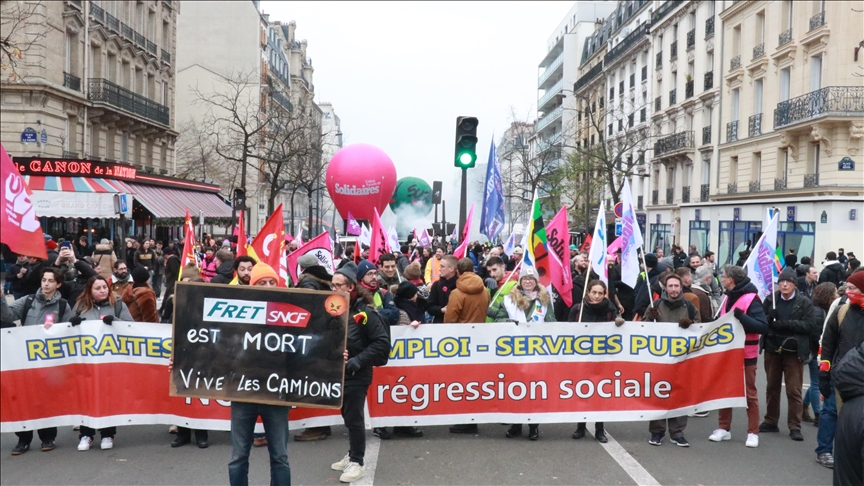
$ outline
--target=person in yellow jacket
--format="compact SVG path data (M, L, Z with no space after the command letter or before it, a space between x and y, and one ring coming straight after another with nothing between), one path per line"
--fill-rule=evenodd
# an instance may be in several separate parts
M439 247L436 250L433 258L428 261L425 270L424 280L428 286L439 280L441 276L441 259L444 257L445 253L443 248Z

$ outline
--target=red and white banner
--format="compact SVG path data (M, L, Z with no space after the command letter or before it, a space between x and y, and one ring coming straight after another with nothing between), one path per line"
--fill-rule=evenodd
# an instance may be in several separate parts
M744 331L731 313L710 324L694 324L685 331L673 323L628 322L624 324L532 323L445 324L392 327L392 354L388 366L376 368L368 396L367 427L477 423L554 423L584 421L642 421L728 407L746 407L743 362ZM140 424L174 424L209 430L230 430L230 402L169 396L169 373L166 366L172 350L171 325L146 323L86 321L79 327L59 323L47 330L40 326L5 329L0 340L0 433L56 426L88 425L95 428ZM291 409L290 428L342 424L339 411L320 409Z
M47 259L47 252L42 230L33 205L32 193L3 146L0 145L0 199L0 240L16 253Z
M303 247L287 255L287 270L292 282L297 283L301 271L298 261L299 258L307 254L313 254L318 260L320 265L326 269L331 275L335 272L336 268L333 257L331 240L328 233L324 232L306 243Z

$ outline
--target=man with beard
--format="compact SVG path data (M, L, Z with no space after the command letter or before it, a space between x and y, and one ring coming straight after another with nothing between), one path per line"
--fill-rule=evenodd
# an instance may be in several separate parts
M665 289L657 300L647 309L644 320L659 322L678 322L681 328L686 329L694 322L699 322L699 313L691 303L683 297L683 283L680 277L673 273L666 275L665 284ZM668 426L671 441L680 447L689 447L689 443L684 437L683 432L687 425L687 415L666 419L652 420L649 424L650 435L649 444L657 446L661 445L664 436Z
M235 258L233 264L234 270L236 273L237 285L250 285L250 282L253 268L257 263L255 259L246 255Z
M486 268L489 276L486 280L486 286L489 290L490 294L493 299L488 309L486 322L494 322L493 317L498 314L498 310L502 304L504 299L517 284L517 280L518 276L513 272L506 272L503 260L497 256L488 257L486 264Z
M689 258L688 266L694 275L697 269L703 266L702 258L697 254L691 254Z
M457 280L456 271L457 259L451 255L446 255L441 258L440 269L440 276L439 280L432 284L428 302L427 311L433 318L433 323L443 323L449 300L450 293L455 289Z
M125 291L126 287L131 286L133 282L129 273L127 265L125 261L119 260L114 265L114 270L111 281L111 288L114 293L122 296Z

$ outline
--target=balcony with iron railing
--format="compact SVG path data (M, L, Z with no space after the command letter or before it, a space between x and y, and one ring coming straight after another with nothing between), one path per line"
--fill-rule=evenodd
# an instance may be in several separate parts
M705 91L709 90L713 88L713 70L705 73L704 78L704 89Z
M737 194L738 190L737 183L728 183L727 188L727 194Z
M104 23L104 19L105 11L101 7L93 2L90 2L89 15L100 23Z
M88 78L88 99L95 103L103 103L161 124L170 126L170 111L168 107L157 103L143 96L126 89L105 79L97 78Z
M700 187L700 200L701 202L705 202L709 201L710 195L710 185L708 184L702 184Z
M536 130L539 131L546 127L548 125L562 116L563 110L563 105L562 105L545 115L538 121Z
M713 16L706 19L705 26L705 39L707 39L714 35L715 22L715 18Z
M738 120L727 123L726 138L727 143L729 142L733 142L738 140Z
M809 30L812 31L824 25L825 25L825 12L823 11L810 18L809 23Z
M121 26L120 31L122 36L130 40L130 41L134 40L134 30L128 25L124 23L121 23Z
M709 125L702 128L702 144L704 145L708 145L712 143L712 129L711 125Z
M155 56L157 53L157 48L156 44L149 40L146 40L146 50Z
M659 139L655 142L654 149L654 156L659 157L677 152L681 150L694 149L694 132L690 130L676 133Z
M694 96L694 81L695 80L691 79L686 82L685 87L685 99L688 99Z
M81 88L81 79L68 72L64 72L64 84L63 82L64 87L80 92Z
M655 25L661 21L670 13L676 8L684 4L684 2L673 0L667 0L656 11L652 12L651 21L652 25Z
M656 189L652 191L652 205L656 205L655 206L659 204L659 190L656 190Z
M687 33L686 39L686 43L687 49L688 51L694 48L695 48L695 39L696 29L694 28Z
M674 200L674 187L672 188L667 188L666 191L666 204L673 204Z
M813 188L819 186L819 174L818 173L814 174L804 174L804 188Z
M749 181L749 192L753 193L760 192L761 190L761 181L757 180L753 181Z
M599 62L577 80L574 84L573 90L574 92L578 91L592 81L603 69L603 61Z
M751 115L748 120L748 137L753 137L761 135L762 131L761 132L762 113Z
M730 62L730 70L733 70L741 67L741 57L742 56L738 55L732 58Z
M543 140L538 143L536 147L536 153L542 153L551 148L555 148L560 147L560 144L563 138L561 133L560 133L548 140Z
M760 44L755 46L753 49L753 55L752 59L754 60L764 55L764 43L760 43Z
M671 89L669 93L669 106L674 106L677 102L677 89Z
M110 29L118 33L120 32L120 23L119 19L109 13L106 13L106 23L109 28Z
M788 187L787 186L786 178L775 178L774 181L774 190L784 190Z
M293 111L293 106L287 96L283 94L277 89L270 90L270 94L274 101L281 105L285 110L289 111Z
M604 64L608 66L631 48L642 41L647 41L650 25L647 23L643 23L610 50L604 57Z
M554 73L556 72L557 68L562 65L564 56L563 50L556 58L544 71L538 78L538 86L542 86L547 79Z
M676 39L675 41L671 42L670 47L670 61L674 61L678 56L677 47L678 43Z
M792 41L792 28L789 29L781 33L778 37L778 47L782 46Z
M563 78L552 86L548 88L544 94L540 99L537 106L542 110L545 105L557 95L562 91L563 85Z
M690 201L690 186L683 186L682 189L682 203L689 203Z
M777 107L774 112L774 130L799 122L823 116L858 117L864 116L864 86L841 86L839 87L826 87L792 99L778 103Z
M169 64L171 63L171 54L167 51L163 49L161 51L161 60Z

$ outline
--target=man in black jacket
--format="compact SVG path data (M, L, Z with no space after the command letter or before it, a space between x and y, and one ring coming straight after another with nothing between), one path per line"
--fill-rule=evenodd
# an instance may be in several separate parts
M843 264L837 261L837 255L834 251L826 253L826 261L822 262L823 268L819 277L819 283L829 282L833 283L839 287L844 280L845 276L845 272Z
M177 254L178 250L174 247L169 246L163 249L163 255L165 259L165 291L163 300L167 300L169 296L173 295L176 282L178 281L181 268L180 260Z
M659 285L658 280L666 267L660 267L658 257L653 254L649 253L644 256L644 261L647 273L648 284L645 283L645 273L640 273L634 290L636 295L635 300L634 315L643 316L650 303L660 297L662 290Z
M332 290L349 294L351 301L347 343L348 357L345 369L344 389L342 415L349 434L349 451L342 460L331 465L332 470L343 471L339 481L346 482L353 482L365 476L364 460L366 443L364 408L368 388L371 384L374 366L385 363L390 351L390 342L385 323L376 310L372 297L366 289L358 284L357 267L353 262L349 262L335 273L332 279Z
M449 299L450 293L455 289L457 280L456 269L457 259L451 255L446 255L441 259L440 270L440 279L431 285L427 311L433 318L433 323L443 323Z
M766 297L763 306L768 322L769 332L762 336L761 347L765 353L764 364L767 378L766 395L767 409L763 422L759 428L760 432L779 432L780 399L781 383L785 377L786 396L788 403L788 411L787 422L792 440L803 441L800 427L803 411L802 396L803 374L803 363L810 358L810 336L821 329L821 324L813 316L813 306L809 298L797 291L797 276L792 268L782 270L778 279L779 291Z
M842 360L838 361L837 366L831 373L831 378L836 385L837 392L843 402L838 418L835 440L835 453L833 485L837 486L846 485L859 485L864 484L864 379L864 343L859 343L857 347L850 350Z

